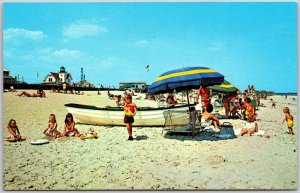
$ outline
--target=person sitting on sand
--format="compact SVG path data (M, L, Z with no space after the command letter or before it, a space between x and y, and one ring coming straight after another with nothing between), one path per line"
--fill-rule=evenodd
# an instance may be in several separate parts
M9 88L8 92L17 92L16 88L15 90L14 87L15 86L10 86L10 90Z
M8 124L7 127L8 130L10 134L10 136L4 139L5 141L14 142L18 141L22 141L26 140L26 138L21 136L20 133L20 132L17 125L15 120L13 119L11 119Z
M246 100L243 105L242 108L245 109L243 113L245 121L246 120L248 119L248 116L256 114L255 113L255 112L254 108L251 103L251 99L248 97L247 96Z
M122 99L121 95L118 95L117 98L116 102L117 106L118 107L124 104L123 103L122 101L121 103L121 97Z
M76 129L75 128L75 123L73 119L73 115L70 113L69 112L66 116L65 121L64 131L62 135L63 136L73 136L77 137L81 135L80 134L78 130Z
M109 99L113 99L114 97L114 95L109 92L111 91L107 91L107 96L108 94Z
M204 125L204 127L206 123L207 126L213 125L211 126L214 126L214 130L218 131L219 129L220 123L218 118L217 118L212 114L211 113L213 110L213 105L209 104L205 110L202 114L201 120L201 123L205 124Z
M178 102L174 99L174 95L171 93L169 93L169 94L166 100L167 100L167 104L174 107L177 103Z
M49 136L56 137L54 138L61 137L61 133L57 130L57 127L56 118L54 114L51 114L49 117L48 125L46 129L45 129L43 133Z
M249 136L252 134L255 134L253 133L258 132L258 122L257 124L255 115L249 115L245 126L242 128L240 134L236 135L239 136L237 137L242 136L246 134Z
M294 126L293 115L290 114L290 111L288 107L284 107L283 109L284 117L282 124L286 121L287 123L288 128L288 132L286 133L291 134L293 135L294 134L293 129L292 127Z

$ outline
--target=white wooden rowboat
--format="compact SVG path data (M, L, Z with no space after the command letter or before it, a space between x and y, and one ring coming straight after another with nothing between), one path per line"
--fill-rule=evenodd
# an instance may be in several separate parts
M121 126L125 125L123 121L124 117L124 112L122 107L100 107L78 104L70 103L65 105L67 109L73 116L76 122L88 124L98 125ZM172 121L171 125L181 125L186 124L188 117L188 105L181 105L183 106L167 107L158 108L144 107L140 107L137 111L134 117L134 121L133 126L165 126L165 116L171 116ZM189 106L194 106L193 104ZM168 112L173 112L169 114Z

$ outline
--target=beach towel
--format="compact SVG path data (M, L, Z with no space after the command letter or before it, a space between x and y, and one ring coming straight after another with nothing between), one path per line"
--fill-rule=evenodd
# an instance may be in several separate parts
M255 134L250 134L255 136L259 136L263 137L264 136L266 132L262 130L258 130L260 131L253 133ZM235 135L241 134L240 133L242 128L239 128L234 130Z
M231 139L234 137L230 134L219 134L214 136L217 138L222 139Z

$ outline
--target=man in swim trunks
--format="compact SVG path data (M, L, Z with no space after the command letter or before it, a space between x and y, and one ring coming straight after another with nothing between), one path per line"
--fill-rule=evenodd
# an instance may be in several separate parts
M203 109L203 113L207 107L210 103L210 91L209 87L204 86L200 85L200 86L197 93L196 100L195 102L198 104L199 102L199 94L201 97L202 105Z

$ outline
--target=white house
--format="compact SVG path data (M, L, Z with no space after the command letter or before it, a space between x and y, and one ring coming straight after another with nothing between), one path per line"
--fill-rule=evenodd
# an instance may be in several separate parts
M63 66L59 69L61 70L57 73L53 72L51 72L48 74L46 76L44 80L44 84L55 85L62 85L64 83L68 84L66 85L71 85L73 80L71 74L67 72L66 71L64 67Z

